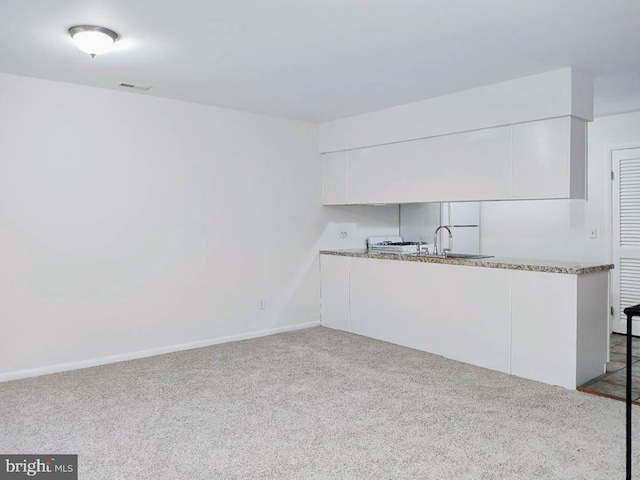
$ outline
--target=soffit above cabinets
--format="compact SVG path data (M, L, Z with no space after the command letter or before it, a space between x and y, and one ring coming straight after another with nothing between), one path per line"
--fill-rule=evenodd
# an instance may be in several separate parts
M485 86L409 104L320 124L319 139L321 153L340 151L470 131L565 116L571 116L588 121L593 120L593 82L590 76L570 68L564 69Z

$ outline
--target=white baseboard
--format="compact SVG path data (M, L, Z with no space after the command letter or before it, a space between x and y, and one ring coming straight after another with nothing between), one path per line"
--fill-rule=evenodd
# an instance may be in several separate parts
M205 347L213 345L249 339L320 326L320 321L292 325L228 336L162 347L92 359L22 370L0 374L0 382L8 381L86 368L113 363L137 359L169 353Z

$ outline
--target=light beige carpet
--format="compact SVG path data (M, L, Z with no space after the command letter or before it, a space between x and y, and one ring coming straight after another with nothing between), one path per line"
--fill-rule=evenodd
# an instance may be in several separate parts
M0 453L78 453L81 479L151 479L156 480L235 479L619 479L624 478L624 403L508 376L398 346L323 328L318 328L72 372L0 384ZM640 409L636 408L636 426L640 420Z

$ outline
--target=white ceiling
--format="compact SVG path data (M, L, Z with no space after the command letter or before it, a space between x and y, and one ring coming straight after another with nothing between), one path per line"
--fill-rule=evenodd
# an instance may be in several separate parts
M595 75L596 115L640 110L640 0L197 0L0 0L0 71L9 73L110 88L122 82L153 86L148 94L260 113L314 121L324 121L402 104L469 88L569 66L585 69ZM122 35L122 49L92 59L74 47L65 30L75 24L95 24L114 29Z

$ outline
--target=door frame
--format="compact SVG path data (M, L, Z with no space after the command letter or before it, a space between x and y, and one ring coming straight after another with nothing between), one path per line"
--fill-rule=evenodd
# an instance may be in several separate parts
M614 203L613 195L614 191L613 186L613 181L610 176L614 170L613 157L615 151L634 149L640 148L640 142L632 142L634 143L610 144L605 146L607 158L606 166L607 168L606 176L607 180L606 199L605 211L607 216L606 229L606 238L608 262L614 263L613 245L614 217L613 207ZM618 307L614 306L613 283L611 276L617 273L615 268L609 272L610 277L609 286L610 284L609 299L609 312L613 305L615 311ZM613 321L620 312L614 312L614 315L609 314L609 332L613 332Z

